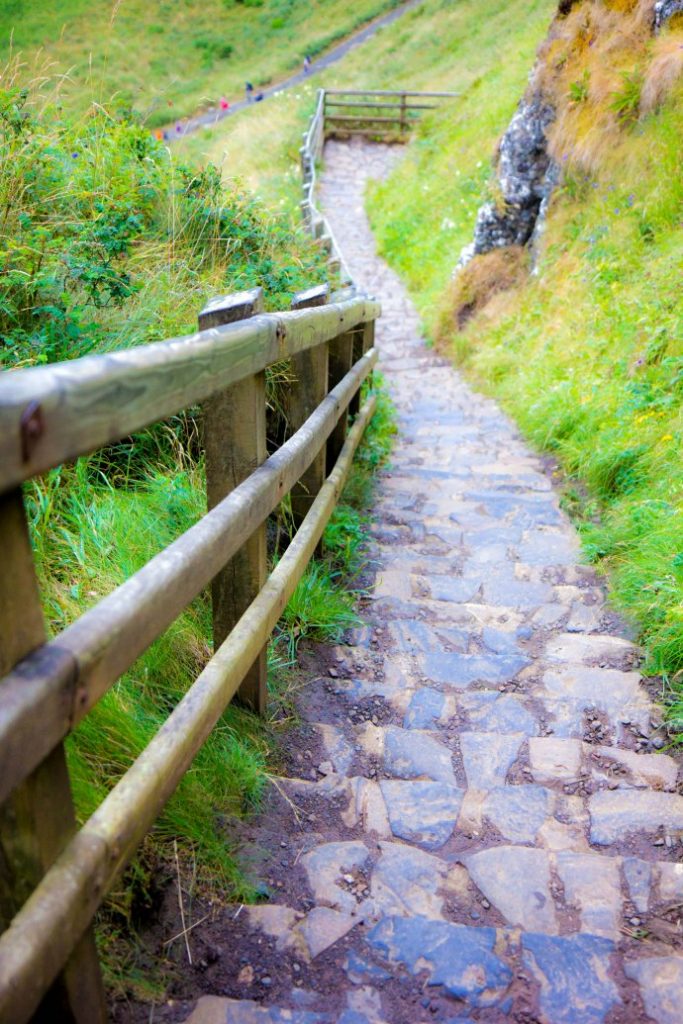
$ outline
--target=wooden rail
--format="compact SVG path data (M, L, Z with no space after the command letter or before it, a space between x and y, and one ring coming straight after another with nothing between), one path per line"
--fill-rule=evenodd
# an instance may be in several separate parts
M324 131L326 135L344 136L350 134L364 134L379 138L388 137L401 139L408 133L425 110L435 109L443 102L454 98L459 94L447 92L430 92L371 90L325 90L323 108ZM343 113L334 113L341 109Z
M107 892L134 853L233 695L262 714L266 704L265 649L268 638L320 540L375 404L372 396L360 407L360 387L374 367L373 328L381 307L364 296L349 294L329 303L326 285L295 297L291 311L264 315L260 289L214 301L200 313L198 334L133 349L0 375L0 540L3 568L0 583L0 889L0 1022L22 1024L30 1020L100 1024L107 1016L90 922ZM52 641L45 633L21 490L22 481L196 403L203 407L208 514ZM154 738L80 830L76 828L62 741L103 695L199 593L212 584L214 655ZM265 448L265 369L283 358L292 360L296 375L291 397L295 433L268 459ZM299 530L274 571L267 576L264 520L290 490Z

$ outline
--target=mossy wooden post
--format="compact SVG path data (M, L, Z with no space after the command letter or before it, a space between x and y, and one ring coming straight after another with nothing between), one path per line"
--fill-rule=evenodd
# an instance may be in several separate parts
M5 929L77 830L63 745L59 744L12 794L0 810L0 926ZM0 555L2 562L0 581L0 676L4 676L21 660L46 641L46 636L21 490L17 489L0 496ZM104 1024L106 1017L105 999L92 929L89 928L74 949L61 974L48 990L32 1020L37 1024Z
M289 411L291 432L298 430L326 397L328 386L328 345L322 344L297 354L292 359L292 367L296 378L289 397ZM325 480L326 472L326 454L324 445L304 475L291 492L291 502L294 525L298 528L308 512ZM292 309L296 310L326 305L329 298L329 287L325 284L299 293L292 299Z
M353 363L354 330L350 330L340 335L328 343L329 353L328 388L333 388L350 370ZM326 467L328 475L332 470L338 458L346 438L348 423L348 408L343 410L338 422L327 443Z
M372 349L374 344L374 337L375 321L370 321L357 328L354 335L353 352L353 363L355 364L364 354ZM353 398L349 406L349 413L353 416L357 415L360 408L361 398L361 391L359 390Z
M266 460L266 411L265 372L259 372L207 400L203 406L203 417L208 509L212 508ZM265 583L267 575L266 529L265 522L254 533L247 543L215 577L212 584L213 628L214 649L218 649ZM211 301L199 315L200 330L223 326L248 318L263 311L263 295L261 287L247 292L222 297ZM266 679L267 675L266 649L264 648L247 674L238 692L238 700L260 715L265 714L267 699Z

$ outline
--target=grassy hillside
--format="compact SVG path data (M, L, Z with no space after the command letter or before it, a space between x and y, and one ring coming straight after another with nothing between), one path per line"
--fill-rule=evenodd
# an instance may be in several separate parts
M315 0L309 4L288 0L206 0L202 4L176 0L149 3L142 0L68 0L38 4L25 0L0 0L0 67L12 49L26 61L29 77L42 77L44 73L64 75L62 101L66 110L81 110L91 102L110 104L113 98L124 108L133 106L152 127L193 113L199 106L216 103L221 96L242 96L246 79L261 85L300 66L305 53L315 56L360 25L396 5L397 0L358 0L352 5L336 0Z
M268 308L288 308L293 293L325 279L326 267L316 246L240 186L223 184L214 168L181 164L137 122L103 107L84 119L70 117L56 105L51 81L39 92L27 90L21 69L12 67L0 88L0 200L3 228L0 239L0 364L7 370L134 345L194 331L198 312L209 297L262 284ZM98 934L111 991L159 995L165 984L147 962L143 971L128 938L177 870L175 844L181 870L197 892L211 892L216 899L253 899L255 887L236 866L229 823L254 808L277 765L274 736L291 715L292 658L301 639L336 639L353 619L353 575L358 569L362 515L375 463L385 456L391 430L390 415L385 407L363 449L346 503L338 508L327 534L327 557L309 569L285 612L269 656L270 719L265 723L233 706L223 716L104 909ZM189 411L29 483L25 495L46 617L50 631L55 634L138 569L205 512L205 494L199 409ZM211 652L210 608L206 594L200 596L107 694L68 741L68 757L78 818L84 820L144 747L205 664ZM276 433L282 367L268 378L271 426ZM289 520L284 507L278 523L285 530Z
M484 73L496 76L501 88L498 111L484 112L484 123L472 122L473 146L488 154L499 131L524 86L536 46L543 37L555 6L551 0L494 0L484 8L470 0L426 0L391 25L382 28L371 41L357 48L341 63L316 76L303 87L271 99L260 109L248 110L231 119L180 140L179 152L191 159L212 161L221 168L226 181L238 176L268 200L295 215L299 198L298 153L301 136L314 106L315 91L319 86L357 88L401 88L453 91L468 90ZM428 261L435 224L438 235L442 219L439 194L432 201L433 225L425 234L423 243L411 235L410 246L423 244ZM473 184L472 209L486 175L483 160ZM423 126L424 145L431 136L434 119L426 116ZM448 117L458 116L459 100L452 104ZM441 236L455 251L455 237ZM434 159L439 159L439 141L434 140ZM417 189L416 205L422 205L422 193Z
M460 248L471 240L477 205L495 191L491 168L494 146L524 88L524 78L514 72L518 57L531 68L530 47L522 43L531 22L510 18L524 27L504 40L512 59L485 67L465 92L459 109L437 119L386 184L373 190L369 206L382 251L405 278L424 317L427 330L463 366L476 385L500 399L535 445L556 455L573 484L567 488L567 502L579 518L586 555L609 574L613 602L637 627L645 645L650 671L664 675L664 696L673 696L672 715L682 729L683 617L683 471L681 467L683 351L683 180L680 141L683 134L683 26L676 20L655 39L650 33L651 2L584 0L556 30L543 52L543 72L559 112L551 133L552 152L563 167L563 183L554 196L536 274L513 272L503 252L478 258L454 287L448 284ZM469 302L479 311L458 330L459 313ZM551 5L539 5L535 32Z

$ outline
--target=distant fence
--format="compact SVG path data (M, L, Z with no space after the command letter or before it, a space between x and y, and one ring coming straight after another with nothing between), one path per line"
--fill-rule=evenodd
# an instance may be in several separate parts
M326 138L359 134L385 140L404 141L424 111L435 109L443 102L457 97L458 93L367 90L331 90L319 89L317 95L316 107L300 149L302 184L301 213L308 231L328 255L328 262L332 276L338 273L342 287L352 285L352 276L329 223L317 206L316 196L317 180L317 166L321 161ZM341 115L333 112L339 109L345 110Z
M372 90L324 90L324 129L327 136L342 136L352 134L364 134L380 138L387 136L400 140L412 129L424 111L436 109L444 102L457 97L458 93Z
M263 314L261 289L215 300L200 314L197 334L50 366L0 373L0 707L0 926L0 1022L22 1024L30 1020L102 1024L106 1011L91 923L102 900L139 845L234 694L260 714L266 706L266 643L321 537L375 404L372 396L360 406L360 386L375 366L374 322L381 312L378 303L357 294L331 303L326 285L296 296L291 311ZM202 405L208 512L200 521L51 641L46 638L21 486L23 481L197 403ZM154 738L80 830L76 829L63 741L136 659L207 585L212 584L214 655ZM284 359L292 359L295 377L288 402L293 435L267 458L265 368ZM298 531L275 569L267 575L265 519L289 492Z

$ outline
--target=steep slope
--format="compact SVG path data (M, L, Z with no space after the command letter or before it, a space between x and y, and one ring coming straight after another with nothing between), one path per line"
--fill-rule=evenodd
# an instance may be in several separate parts
M552 195L544 231L533 254L527 245L496 247L478 256L449 284L456 262L473 237L481 200L502 216L513 206L506 182L490 171L494 130L500 138L518 99L502 92L500 67L484 73L465 94L459 111L441 116L429 134L416 141L390 181L372 191L369 210L385 256L403 273L424 315L427 330L462 364L478 385L500 399L536 444L554 454L577 485L567 487L567 501L580 519L587 556L611 574L613 600L636 624L647 649L650 670L664 675L664 697L673 697L674 730L683 713L674 696L683 664L683 553L681 442L681 367L683 363L683 294L679 284L683 267L683 183L680 142L683 125L683 28L679 12L664 21L661 3L586 1L562 5L540 55L525 103L540 91L553 110L545 126L546 154L557 165L560 183ZM527 273L534 254L538 264L532 277Z
M301 64L305 53L315 55L372 18L397 5L398 0L359 0L351 6L338 0L316 0L312 4L288 0L208 0L202 3L168 0L153 5L139 0L93 0L67 0L59 5L0 0L0 66L13 49L27 64L32 78L42 78L47 73L67 76L62 84L62 101L67 109L83 111L89 102L108 103L114 99L124 108L133 106L153 127L193 113L201 104L216 103L221 96L241 95L246 79L258 86Z

